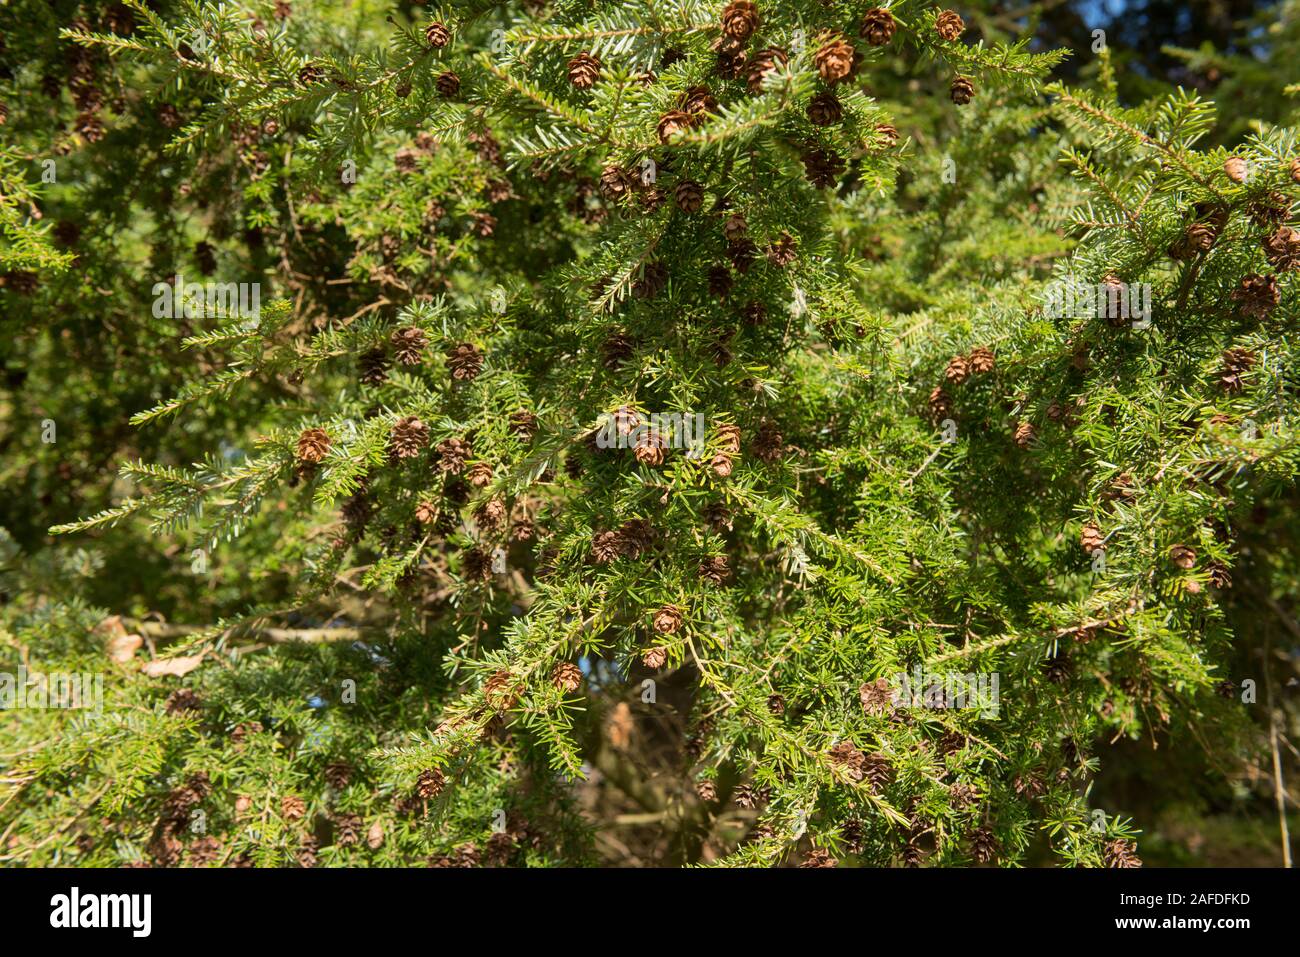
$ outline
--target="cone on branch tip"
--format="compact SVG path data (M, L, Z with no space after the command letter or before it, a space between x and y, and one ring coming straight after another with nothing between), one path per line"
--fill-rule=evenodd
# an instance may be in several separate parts
M588 90L599 81L601 64L600 59L592 53L582 51L568 62L568 75L570 82L577 90Z
M438 48L443 48L449 43L452 37L450 29L444 23L438 22L433 22L426 27L425 35L426 41L431 47Z
M960 39L965 30L965 25L961 16L953 10L945 10L938 14L935 20L935 30L944 41L952 42Z
M883 46L891 40L897 30L897 24L892 14L889 10L877 7L870 10L866 13L860 27L860 34L871 46Z
M296 456L300 462L313 465L321 462L329 452L331 445L331 440L327 432L320 428L309 428L302 432L297 443Z

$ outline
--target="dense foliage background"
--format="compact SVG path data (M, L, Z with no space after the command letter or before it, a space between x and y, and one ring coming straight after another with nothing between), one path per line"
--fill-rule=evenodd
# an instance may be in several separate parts
M110 866L625 865L1279 865L1296 830L1300 685L1300 345L1297 341L1300 3L985 3L657 0L445 4L12 0L0 13L0 675L102 674L102 710L11 707L0 713L0 861ZM896 674L998 675L998 713L892 702ZM1066 281L1151 292L1148 324L1061 312L1052 295ZM189 283L258 284L258 314L188 302ZM702 415L702 444L691 450L644 426L656 414ZM634 447L603 448L607 421Z

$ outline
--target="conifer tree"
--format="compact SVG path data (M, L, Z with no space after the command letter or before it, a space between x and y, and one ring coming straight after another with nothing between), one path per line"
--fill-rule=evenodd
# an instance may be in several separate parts
M1208 765L1222 788L1259 768L1249 806L1287 855L1286 740L1295 633L1297 416L1295 323L1300 145L1280 88L1248 132L1217 122L1214 103L1180 88L1125 102L1108 50L1078 84L1053 79L1069 52L1008 31L982 4L961 12L921 2L824 4L793 0L399 4L28 3L6 7L3 187L7 435L19 497L3 524L3 669L105 674L102 710L14 709L0 817L6 861L116 865L564 865L620 861L607 829L632 819L636 862L773 865L1140 865L1144 827L1110 762L1150 769L1114 742L1168 741L1191 781Z

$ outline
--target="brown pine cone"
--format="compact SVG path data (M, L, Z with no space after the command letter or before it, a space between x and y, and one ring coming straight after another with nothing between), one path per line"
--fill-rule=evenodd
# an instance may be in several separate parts
M1086 555L1091 556L1096 550L1105 548L1105 538L1098 526L1092 523L1088 523L1083 527L1080 538L1080 544Z
M466 478L473 487L478 488L482 488L489 484L493 477L493 469L491 465L485 462L480 461L471 466L465 473Z
M779 268L786 267L793 263L797 257L797 249L795 239L788 233L783 232L778 240L768 247L767 260Z
M813 56L813 63L822 79L828 84L834 84L849 78L855 73L858 65L858 55L854 46L841 36L835 36L826 41Z
M637 437L634 449L635 458L640 464L652 467L660 467L666 459L666 443L663 437L659 432L652 430L646 430Z
M991 372L995 366L995 357L993 352L986 347L977 347L970 353L968 360L970 371L974 373L984 373Z
M439 466L441 470L450 474L457 475L463 471L466 459L472 454L469 444L460 439L454 437L440 442L437 448L440 458Z
M699 574L702 579L720 587L724 585L731 577L726 555L717 555L701 560L699 567Z
M738 425L728 423L724 423L717 426L715 430L719 448L731 454L738 454L741 450L741 431Z
M354 813L341 813L334 819L335 829L335 845L342 847L354 845L359 842L363 823L361 817Z
M652 670L656 670L664 666L667 660L667 650L661 647L658 647L649 649L642 654L642 662L645 667Z
M680 134L689 130L693 123L693 117L688 113L678 110L672 110L660 117L657 126L657 132L660 142L667 144Z
M1107 842L1103 851L1104 862L1107 868L1138 868L1142 866L1142 861L1137 855L1135 842L1117 838Z
M321 82L325 76L323 72L319 67L309 64L301 68L298 74L298 81L303 86L310 86Z
M461 80L455 72L450 71L446 71L438 75L435 85L439 94L445 98L453 98L459 93Z
M723 10L721 16L723 35L733 41L743 44L754 32L760 23L757 5L749 0L732 0Z
M860 28L860 34L871 46L881 46L886 44L891 40L897 29L897 25L892 14L888 10L881 8L874 8L866 13Z
M415 518L418 523L422 525L430 525L438 518L438 509L432 502L422 501L417 506L414 513Z
M704 199L704 189L699 183L688 180L683 180L676 185L675 192L675 201L678 208L684 212L690 214L696 213L701 209Z
M442 771L436 768L430 768L421 772L417 779L415 792L419 798L426 800L437 796L444 790L446 780Z
M815 126L824 127L833 125L840 122L843 116L843 110L839 100L830 92L820 94L811 98L806 108L806 112L810 122Z
M1238 184L1245 183L1249 174L1249 167L1246 159L1239 156L1232 156L1225 160L1223 168L1225 173L1229 179Z
M1300 156L1299 156L1292 159L1289 168L1290 176L1293 182L1300 184Z
M756 807L759 802L759 795L757 789L751 783L742 783L737 786L733 793L733 798L737 806L743 809L752 809Z
M437 48L445 47L450 41L452 37L450 29L444 24L440 22L433 22L426 29L426 42L431 46Z
M521 689L520 683L509 670L503 669L496 672L488 678L484 685L485 696L490 705L500 711L510 710L517 703Z
M588 52L582 52L570 60L568 64L568 76L572 85L579 90L588 90L599 80L601 63L598 57Z
M312 868L316 866L318 858L319 842L314 836L308 835L302 838L301 843L295 853L295 859L302 868Z
M1023 448L1027 448L1032 445L1036 438L1036 430L1032 423L1026 420L1022 420L1017 425L1014 432L1014 440L1019 447Z
M863 780L867 760L866 756L849 741L841 741L831 748L828 753L828 757L832 765L841 770L851 781L858 782Z
M1265 319L1280 302L1280 294L1275 277L1271 275L1249 275L1242 280L1237 290L1233 292L1233 297L1244 315L1258 319Z
M618 558L624 549L621 537L617 531L603 531L595 534L592 539L592 557L598 564L606 564Z
M950 98L955 105L967 105L975 95L975 87L973 81L966 77L958 76L953 79L950 88Z
M956 386L963 383L969 378L970 370L968 360L959 354L950 359L944 373L945 379Z
M1176 566L1185 570L1189 570L1195 566L1197 558L1197 554L1194 548L1181 544L1175 544L1170 548L1169 555L1170 559Z
M400 459L415 457L424 448L428 445L430 438L428 427L418 417L407 416L400 419L394 424L390 437L390 448L394 456Z
M719 50L717 59L716 72L725 79L734 80L744 77L748 67L748 56L744 49L738 46L732 47L724 44Z
M716 265L710 268L708 275L708 286L710 294L719 299L725 299L733 288L735 281L728 266L722 265Z
M753 454L765 463L773 463L780 459L784 453L784 445L783 436L771 422L765 422L759 428L752 443Z
M581 686L582 678L582 672L578 666L569 662L563 662L556 665L551 674L551 682L564 693L571 693L575 691Z
M447 363L454 381L466 381L471 380L478 376L482 369L484 360L483 356L475 346L469 343L461 343L447 353Z
M836 152L820 149L811 149L803 154L802 158L805 168L805 176L808 182L818 188L831 188L836 186L845 169L845 162Z
M352 766L346 762L340 761L334 761L327 765L324 771L325 779L329 786L336 790L341 790L347 786L351 779L353 772Z
M893 697L894 693L887 679L883 677L869 683L863 683L858 689L861 706L867 715L882 715L894 710Z
M331 446L331 440L327 432L320 428L308 428L302 432L297 444L297 459L301 462L314 465L320 463L327 455Z
M292 821L301 819L306 813L306 803L301 797L294 795L286 795L282 798L281 805L282 816L287 820Z
M164 703L165 712L169 715L178 715L186 712L202 710L202 702L198 695L190 688L178 688L169 695Z
M1280 272L1300 269L1300 233L1288 226L1280 225L1277 230L1261 242L1267 259L1272 266Z
M695 86L688 89L683 97L682 106L683 110L697 118L707 114L718 112L718 101L707 86Z
M499 497L494 497L481 504L474 512L474 517L479 527L484 530L490 532L498 531L506 520L508 513L504 500Z
M938 14L935 21L935 30L943 40L950 42L959 40L965 29L964 21L959 14L951 10L947 10Z
M388 372L388 360L386 355L380 348L366 352L359 358L359 375L361 382L365 384L376 385L386 381Z
M973 859L980 864L987 864L994 860L1000 849L1000 845L992 830L984 825L972 831L969 837L970 848Z
M420 363L422 353L428 342L427 337L422 329L413 326L396 329L390 337L390 341L394 348L394 355L398 362L404 365L414 365Z
M712 457L710 461L710 467L714 473L720 478L728 478L732 473L734 469L734 461L731 456L723 452L719 452Z
M609 202L619 202L625 199L631 194L633 186L631 177L623 168L616 165L612 165L604 168L599 180L599 190L603 198Z
M887 756L881 753L874 753L864 757L861 769L864 777L874 789L878 790L888 784L893 776L893 768Z
M509 422L511 432L518 437L526 441L531 439L535 435L538 425L538 420L535 414L527 410L519 410L511 414Z
M683 616L681 610L676 605L664 605L653 615L653 626L656 632L667 635L671 635L678 631L683 622Z
M756 95L761 93L764 79L769 73L788 63L787 54L781 49L772 47L760 51L749 64L747 76L747 87L750 93Z
M768 698L766 703L770 713L776 716L780 716L784 714L786 710L786 705L784 697L778 693L772 693Z
M928 399L930 413L933 419L940 420L950 417L952 412L952 398L941 386L936 386L931 392Z

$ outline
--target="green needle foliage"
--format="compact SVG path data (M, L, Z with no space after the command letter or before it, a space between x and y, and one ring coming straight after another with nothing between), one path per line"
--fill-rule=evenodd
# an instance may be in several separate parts
M1085 32L1076 42L1092 63L1070 86L1052 77L1068 55L978 3L962 17L928 3L651 0L444 4L18 3L4 7L3 149L0 156L5 511L0 546L0 672L101 675L103 707L7 709L0 761L0 859L35 864L263 866L685 864L1134 866L1151 828L1159 861L1184 861L1162 829L1168 807L1135 794L1134 781L1158 776L1192 815L1237 814L1270 864L1287 841L1295 721L1300 433L1296 343L1300 145L1289 124L1295 5L1281 5L1277 49L1212 62L1261 84L1259 120L1221 132L1214 102L1179 88L1122 103L1111 53Z

